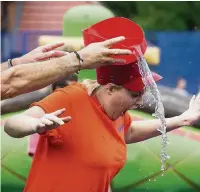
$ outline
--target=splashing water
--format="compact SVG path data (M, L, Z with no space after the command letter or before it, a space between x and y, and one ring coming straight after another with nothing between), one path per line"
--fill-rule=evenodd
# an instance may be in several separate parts
M155 100L156 105L155 109L155 113L151 115L153 116L160 119L161 121L161 127L157 129L161 134L162 139L161 144L162 142L162 147L160 155L161 157L161 170L164 171L165 169L165 168L164 164L165 160L170 158L170 156L166 154L166 148L168 143L166 131L166 122L164 112L164 107L162 102L161 97L156 84L149 69L148 65L142 53L141 52L140 47L136 47L136 50L138 53L139 54L137 60L138 58L139 63L138 65L140 73L143 79L143 81L147 91L153 96L153 103ZM149 100L145 101L151 103L149 104L150 106L152 105L152 101Z

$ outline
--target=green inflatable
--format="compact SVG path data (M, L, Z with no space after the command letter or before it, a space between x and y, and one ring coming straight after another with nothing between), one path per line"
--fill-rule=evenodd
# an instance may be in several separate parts
M114 14L108 9L102 6L98 5L81 5L72 8L64 14L63 25L63 36L71 36L69 37L78 36L82 36L82 30L102 20L112 17L114 17Z
M82 30L102 20L112 17L114 17L114 14L108 9L102 6L98 5L81 5L72 8L67 11L64 15L63 20L63 36L68 37L82 37ZM95 72L95 70L85 70L80 72L79 79L81 80L84 78L88 78L93 79L96 77Z
M195 192L200 191L200 175L199 177L200 169L200 132L193 128L189 127L179 129L168 134L168 136L170 143L168 146L168 154L172 157L166 162L167 169L163 176L160 170L161 164L159 155L161 147L161 138L159 137L135 144L128 145L127 162L125 166L114 179L112 183L112 190L115 192L141 192L145 191L156 192ZM1 186L2 192L22 192L29 170L32 159L27 155L28 142L28 138L18 139L12 138L5 134L2 126L1 131L2 140L1 173ZM132 111L131 113L137 120L137 117L142 118L152 118L151 116L137 111ZM2 124L7 117L13 114L8 114L3 116L2 117Z

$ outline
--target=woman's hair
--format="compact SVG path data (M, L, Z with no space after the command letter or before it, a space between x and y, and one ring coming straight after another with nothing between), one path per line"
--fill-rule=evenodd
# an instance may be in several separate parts
M88 95L90 95L90 96L94 94L102 85L101 85L96 81L98 80L94 80L86 79L87 80L83 80L81 83L88 91ZM139 92L135 92L127 90L130 92L130 93L132 97L136 97L141 96L143 95L144 91ZM118 85L114 85L113 88L117 90L119 90L123 88L123 87Z
M93 95L96 90L102 86L96 81L98 80L94 80L86 79L82 81L81 84L87 89L88 93L88 95L91 95L89 96Z

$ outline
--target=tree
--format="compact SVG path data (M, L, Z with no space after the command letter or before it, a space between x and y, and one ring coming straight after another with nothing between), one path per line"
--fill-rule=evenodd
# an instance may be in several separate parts
M132 1L134 2L128 1L121 1L111 2L107 1L102 3L106 6L112 10L117 16L121 16L129 18L135 21L141 25L145 30L158 30L156 31L163 30L200 30L200 2L196 1L173 2L169 1L169 2L164 1L150 2Z

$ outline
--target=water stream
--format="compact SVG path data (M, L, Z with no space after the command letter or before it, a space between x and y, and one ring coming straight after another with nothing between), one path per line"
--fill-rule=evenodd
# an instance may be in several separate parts
M139 65L138 63L140 73L142 76L145 87L146 87L146 91L150 93L153 97L153 102L150 98L148 101L145 101L151 106L154 101L156 105L155 109L155 113L151 115L153 116L160 119L161 123L161 126L157 129L161 134L161 138L162 138L161 142L162 146L160 155L161 157L161 170L163 171L165 170L165 166L164 164L166 159L169 159L170 157L166 152L168 142L166 130L167 126L166 125L165 115L164 108L158 88L154 80L153 79L151 72L145 59L139 47L136 48L136 49L139 55L138 56Z

